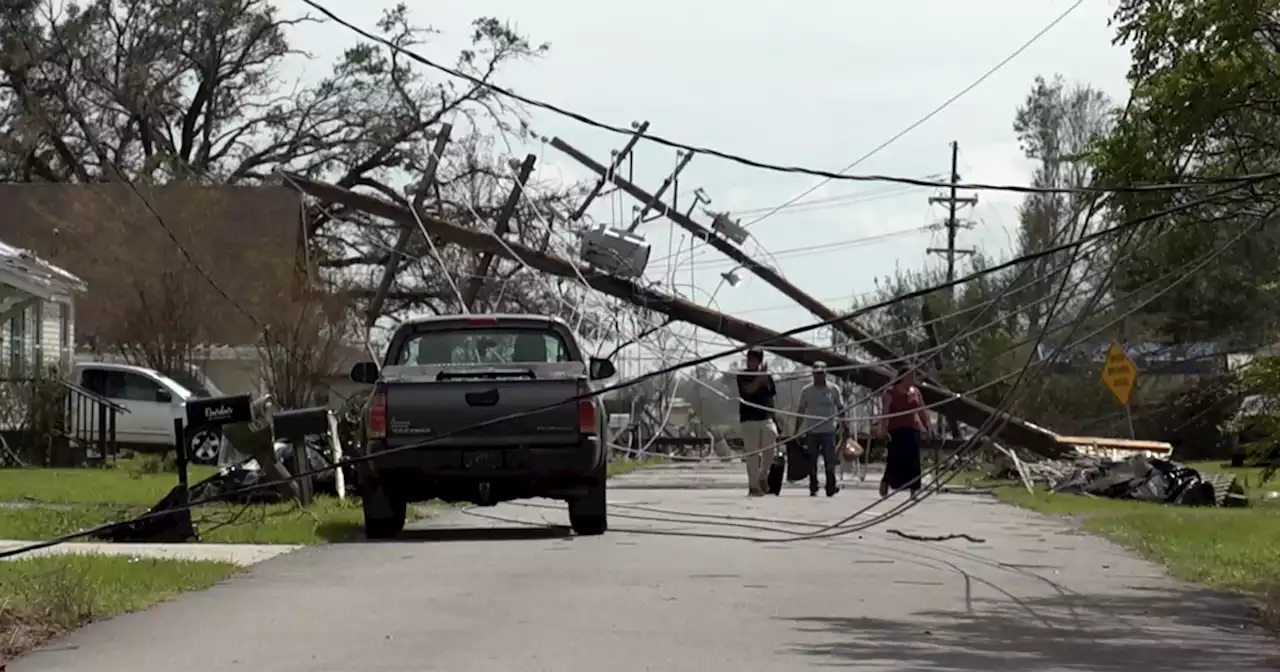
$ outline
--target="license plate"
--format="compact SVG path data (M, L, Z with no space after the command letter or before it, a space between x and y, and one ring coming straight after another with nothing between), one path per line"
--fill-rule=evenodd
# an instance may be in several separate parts
M494 469L502 466L503 456L501 450L484 450L482 451L469 451L464 456L464 466L468 469Z

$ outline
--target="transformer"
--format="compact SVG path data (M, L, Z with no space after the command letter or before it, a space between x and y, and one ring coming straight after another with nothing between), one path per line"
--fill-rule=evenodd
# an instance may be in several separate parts
M585 230L582 234L580 257L586 263L608 274L629 279L642 276L647 267L651 251L650 245L640 236L621 230L601 226Z

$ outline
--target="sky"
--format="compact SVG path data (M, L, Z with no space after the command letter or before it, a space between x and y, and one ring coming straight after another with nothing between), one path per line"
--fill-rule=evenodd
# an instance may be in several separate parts
M1067 8L1072 0L897 0L893 2L841 2L800 0L784 3L652 0L642 5L560 0L532 3L509 0L407 0L411 17L442 32L420 50L423 55L449 63L466 42L470 21L485 15L509 21L535 42L551 43L546 58L508 67L494 79L500 85L617 126L648 119L651 132L693 146L708 147L770 163L839 170L909 126L1011 54ZM953 140L959 144L959 172L964 182L1029 183L1031 166L1023 157L1012 129L1013 116L1038 74L1091 84L1122 102L1127 95L1128 52L1114 45L1107 22L1117 0L1085 0L1073 13L976 89L857 167L854 173L946 177ZM749 226L754 237L743 247L779 268L788 280L834 308L844 307L894 271L944 263L924 250L946 244L944 231L924 229L943 220L944 208L927 203L936 190L863 182L830 182L804 198L815 203L786 209ZM690 237L664 219L639 228L653 249L649 277L701 303L781 331L814 319L760 279L743 272L736 287L720 282L734 262L702 243L690 254ZM703 188L715 210L728 210L745 223L817 184L820 178L766 171L699 154L681 174L682 209L695 188ZM1015 234L1019 194L987 191L967 214L974 227L960 232L959 245L997 257L1007 251ZM542 110L531 110L531 128L541 135L559 137L602 162L627 139ZM359 37L338 24L311 25L294 28L292 42L315 56L305 75L319 74ZM643 141L636 150L634 181L652 192L675 165L675 150ZM554 148L539 145L538 179L581 180L594 175ZM342 18L370 30L390 0L327 3ZM590 212L597 221L628 223L635 201L619 196L599 199ZM299 15L307 9L299 0L276 0L284 15Z

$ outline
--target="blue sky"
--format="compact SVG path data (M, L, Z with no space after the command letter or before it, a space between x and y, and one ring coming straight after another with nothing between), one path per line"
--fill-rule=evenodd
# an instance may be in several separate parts
M1008 55L1067 8L1070 0L898 0L894 2L824 2L752 3L704 0L695 3L655 0L641 5L562 0L532 3L509 0L409 0L411 15L443 32L421 53L448 61L464 43L469 22L480 15L509 20L535 41L551 42L551 53L540 61L508 67L496 80L503 85L618 126L647 118L654 133L697 146L708 146L770 162L838 170L914 122ZM960 176L972 182L1025 183L1031 176L1011 130L1012 117L1037 74L1090 83L1123 102L1128 54L1113 45L1107 23L1115 0L1089 0L1005 68L946 110L861 165L855 172L919 177L947 172L951 140L960 143ZM773 255L787 279L833 306L847 306L854 295L872 290L875 278L941 260L925 258L924 248L943 244L942 233L919 230L943 217L941 208L928 206L931 190L862 183L830 183L805 198L820 203L785 210L752 226L747 250ZM762 171L699 155L682 174L682 192L702 186L717 208L740 212L774 207L815 184L816 178ZM675 269L681 291L703 303L732 263L703 244L689 262L689 238L664 220L641 227L657 259L682 246L685 251ZM718 308L780 330L812 320L762 281L744 276L744 283L715 292ZM1011 244L1019 195L986 191L971 214L975 227L961 233L961 244L997 255ZM546 112L532 112L532 127L540 134L561 137L602 161L625 139ZM297 27L292 40L317 57L316 75L357 36L333 24ZM642 142L636 154L636 180L654 190L675 162L673 150ZM590 173L552 148L537 147L540 179L583 179ZM371 29L388 0L326 4L350 22ZM634 201L601 199L591 212L601 222L630 214ZM654 263L649 276L670 282L672 268ZM286 15L301 13L306 7L295 0L277 2Z

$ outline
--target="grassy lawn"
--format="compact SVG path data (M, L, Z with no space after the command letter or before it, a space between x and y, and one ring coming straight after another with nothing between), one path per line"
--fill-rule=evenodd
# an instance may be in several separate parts
M56 557L37 557L0 563L0 662L11 658L92 621L127 612L140 610L173 597L180 592L207 588L239 571L235 565L216 562L138 559L127 557L77 555Z
M174 473L145 473L130 463L110 469L0 469L0 502L19 503L0 507L0 539L33 540L57 536L136 516L157 502L177 483ZM305 510L292 503L247 506L233 505L204 505L192 510L202 541L210 543L281 543L310 545L360 538L363 533L363 518L359 500L320 496ZM663 462L659 459L611 462L607 470L611 477ZM211 475L214 470L206 467L192 473L192 483ZM423 515L420 509L410 508L410 519L419 519Z
M1242 479L1253 505L1248 508L1196 508L1097 498L1071 494L1052 494L1042 489L1030 494L1022 485L997 485L994 493L1004 501L1047 514L1069 517L1079 522L1083 528L1118 542L1167 567L1179 578L1214 587L1264 598L1278 614L1276 558L1280 558L1280 503L1257 501L1256 496L1270 489L1280 489L1280 482L1261 483L1258 469L1229 469L1217 463L1191 464L1198 469L1234 473Z

